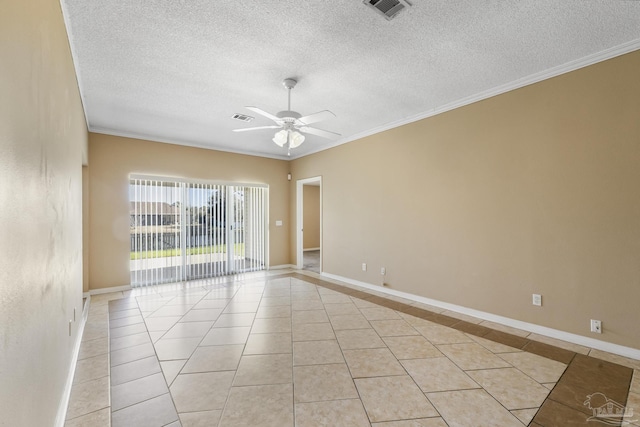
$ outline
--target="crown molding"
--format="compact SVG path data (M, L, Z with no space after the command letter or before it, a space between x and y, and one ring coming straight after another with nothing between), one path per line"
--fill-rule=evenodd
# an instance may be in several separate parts
M354 141L431 117L499 95L555 77L608 60L640 49L640 39L636 39L617 46L612 47L563 64L513 81L443 105L421 113L388 123L353 135L339 140L330 142L310 151L297 155L293 152L291 156L280 155L237 149L231 149L183 140L160 138L150 135L119 131L107 128L87 125L90 132L102 134L192 147L244 155L290 161L305 157L314 154Z
M300 156L292 156L291 160L304 157L313 154L347 143L424 119L431 117L480 101L530 85L614 58L640 49L640 38L622 44L566 63L513 81L455 101L427 111L374 128L358 133L347 138L324 145L320 148Z
M277 155L261 152L256 152L248 150L234 150L216 146L209 146L205 144L197 143L189 141L174 139L159 138L151 135L141 134L133 132L124 132L102 127L93 126L89 127L89 132L93 133L127 138L176 145L191 147L242 155L257 157L269 158L279 160L292 160L292 158L285 155Z

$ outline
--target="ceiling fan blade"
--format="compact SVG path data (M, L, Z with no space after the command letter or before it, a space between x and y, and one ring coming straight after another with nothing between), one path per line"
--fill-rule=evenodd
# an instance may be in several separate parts
M270 119L276 122L280 122L281 120L280 118L257 107L249 106L248 106L244 108L246 108L254 112Z
M266 129L276 129L281 127L277 125L272 125L270 126L265 126L246 128L235 129L232 131L237 132L241 132L257 130Z
M336 133L319 129L311 127L305 127L307 126L303 127L300 127L299 130L304 133L307 133L329 139L337 139L342 135L337 133Z
M335 114L328 110L324 110L322 111L305 116L299 118L297 121L301 122L302 125L306 125L330 119L336 117Z

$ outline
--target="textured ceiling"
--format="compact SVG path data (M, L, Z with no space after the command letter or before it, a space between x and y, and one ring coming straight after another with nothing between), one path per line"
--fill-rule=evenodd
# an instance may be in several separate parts
M270 1L226 0L61 0L90 131L286 159L286 150L271 142L275 130L235 133L231 129L273 124L243 107L252 105L273 113L286 109L287 94L281 83L284 78L293 77L300 81L292 93L292 109L306 115L328 108L338 116L313 126L343 134L337 142L310 135L301 147L292 150L292 159L314 152L593 62L640 48L640 0L413 0L413 6L389 22L358 0L274 0ZM231 119L234 112L257 116L250 124Z

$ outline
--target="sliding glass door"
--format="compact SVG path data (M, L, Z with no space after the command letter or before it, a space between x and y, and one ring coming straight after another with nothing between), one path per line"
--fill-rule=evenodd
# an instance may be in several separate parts
M186 223L182 208L182 183L168 180L132 179L130 183L129 195L130 203L130 260L131 282L132 286L140 286L182 280L184 274L182 240L184 234L182 230Z
M131 177L130 183L131 251L131 286L139 286L218 276L241 272L262 270L266 267L267 229L266 217L268 194L267 186L235 184L219 184L138 177Z

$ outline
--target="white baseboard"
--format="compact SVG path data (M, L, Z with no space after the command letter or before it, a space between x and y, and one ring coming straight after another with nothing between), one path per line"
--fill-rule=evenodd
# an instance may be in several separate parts
M309 248L303 249L303 252L310 251L316 251L320 250L320 247L316 247L318 248Z
M125 286L121 286L105 288L93 289L89 291L89 295L96 295L115 292L127 291L132 289L130 285L123 285Z
M321 276L353 285L426 304L485 320L568 342L603 351L638 360L640 360L640 350L633 348L615 344L600 340L555 329L517 320L453 304L419 296L408 293L387 288L328 273L321 273Z
M74 378L76 365L79 355L80 345L81 347L83 333L89 311L90 300L90 296L89 296L83 308L82 316L79 323L69 368L64 390L61 399L56 417L55 424L56 427L64 427Z
M295 265L291 264L284 264L283 265L269 266L268 269L269 270L290 269L295 269L296 267Z

